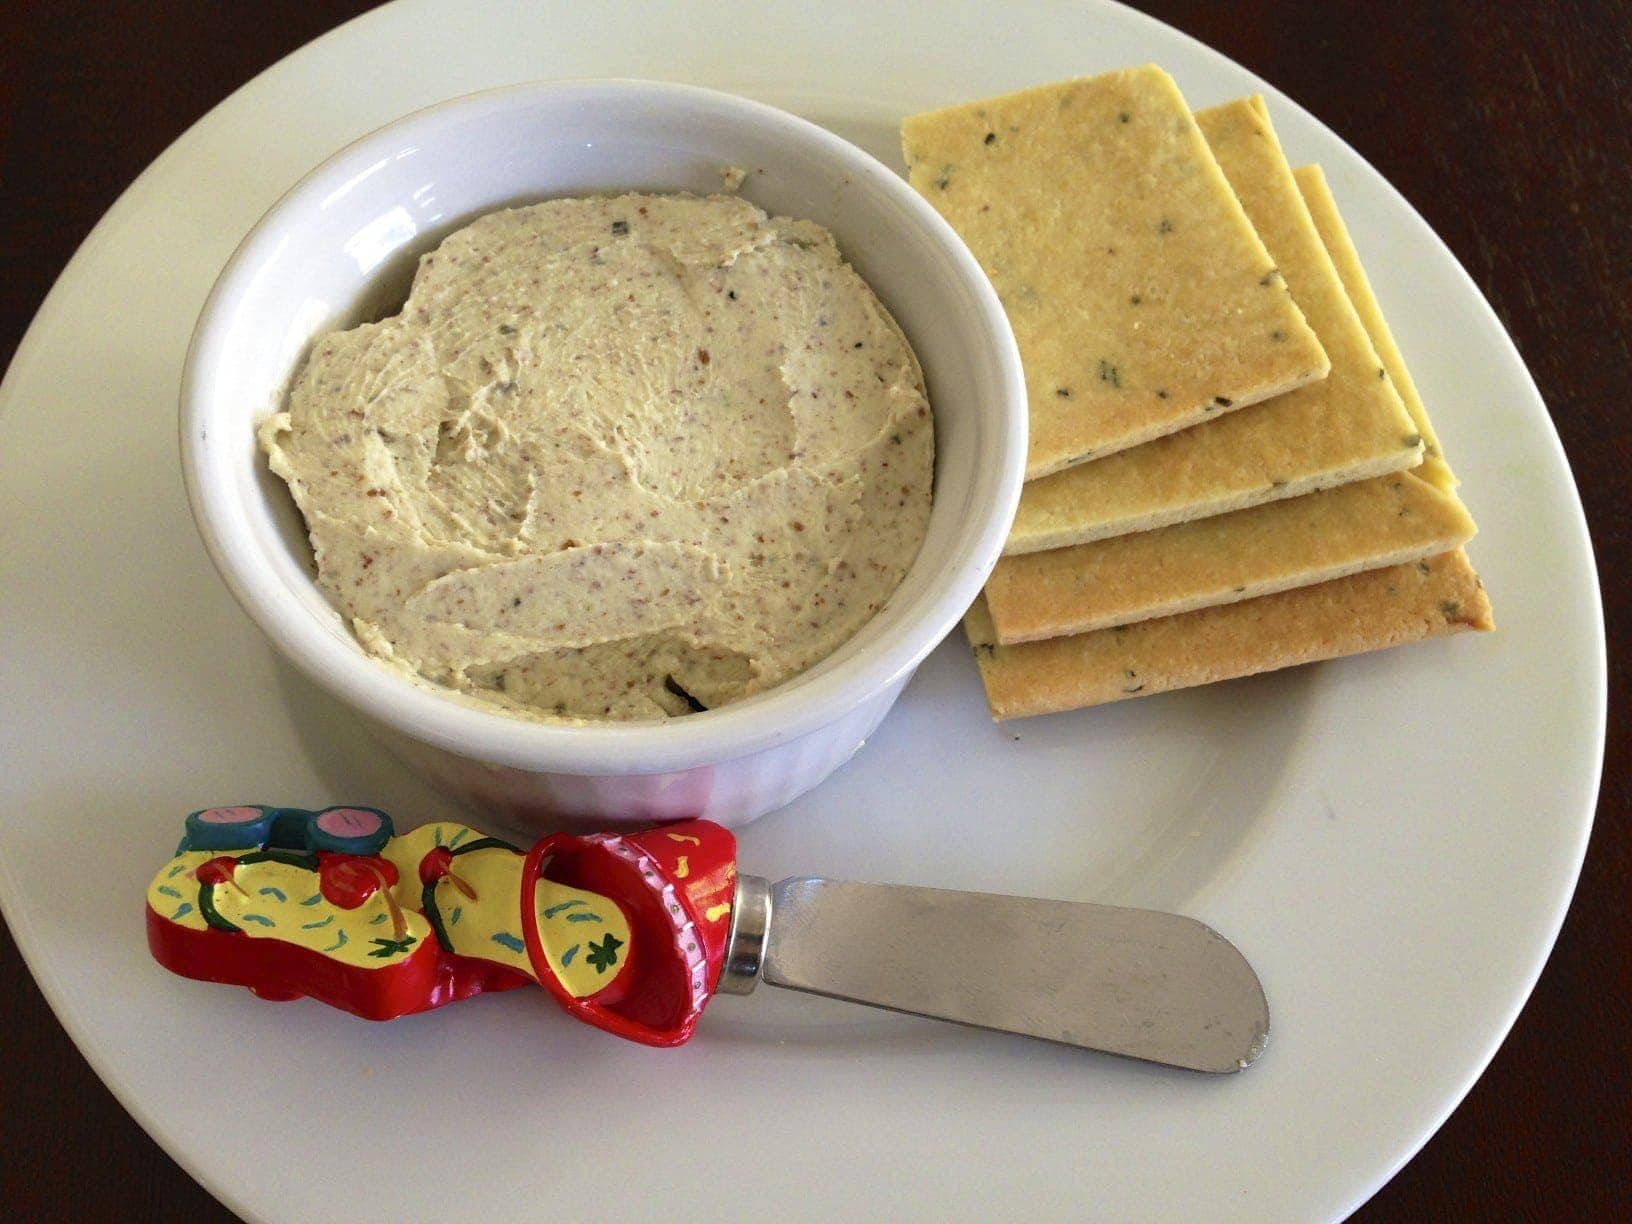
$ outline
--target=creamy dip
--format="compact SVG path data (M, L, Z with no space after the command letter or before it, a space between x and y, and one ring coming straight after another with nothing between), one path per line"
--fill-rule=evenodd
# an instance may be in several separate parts
M526 717L604 719L656 718L726 704L804 672L855 634L896 589L923 541L931 503L933 428L919 367L899 328L819 225L768 215L734 196L627 195L553 201L484 216L422 258L407 302L396 317L319 338L282 411L259 432L273 471L288 482L310 532L320 582L372 654L393 665Z

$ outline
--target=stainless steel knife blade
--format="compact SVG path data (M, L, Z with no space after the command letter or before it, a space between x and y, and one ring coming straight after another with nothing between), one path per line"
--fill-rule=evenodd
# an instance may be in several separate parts
M1050 1040L1199 1071L1229 1073L1248 1067L1266 1048L1269 1026L1268 1005L1257 976L1240 952L1218 932L1190 918L1156 911L915 887L796 878L772 886L754 877L739 878L738 911L720 989L745 994L761 974L769 984L899 1011Z

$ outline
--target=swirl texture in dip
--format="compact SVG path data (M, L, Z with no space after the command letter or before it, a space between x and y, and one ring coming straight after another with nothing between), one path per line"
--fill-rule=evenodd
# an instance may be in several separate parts
M320 582L370 652L388 663L526 718L648 719L726 704L794 677L834 651L879 610L906 573L925 535L931 500L934 432L920 369L897 325L819 225L768 215L735 196L626 195L558 200L483 216L422 259L407 302L396 317L319 338L282 411L259 432L273 471L287 481L309 529Z

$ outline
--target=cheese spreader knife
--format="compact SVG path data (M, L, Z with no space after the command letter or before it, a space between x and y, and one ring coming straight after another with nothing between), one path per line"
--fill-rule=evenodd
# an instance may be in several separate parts
M747 995L759 982L897 1011L1043 1039L1200 1071L1233 1073L1254 1063L1266 1046L1269 1028L1267 1001L1256 974L1237 948L1210 927L1187 917L1157 911L906 886L796 877L776 883L740 876L719 991Z
M391 818L379 809L347 806L313 810L253 804L202 809L189 815L181 845L149 886L145 915L150 949L160 962L183 976L245 986L269 1000L310 997L376 1021L435 1008L481 993L539 984L573 1017L636 1042L667 1047L687 1041L714 993L749 994L761 983L1205 1072L1233 1072L1253 1064L1266 1046L1270 1022L1263 989L1245 958L1214 929L1187 917L1147 910L896 885L737 875L733 834L706 820L690 820L635 832L548 836L526 849L451 821L426 824L397 836Z

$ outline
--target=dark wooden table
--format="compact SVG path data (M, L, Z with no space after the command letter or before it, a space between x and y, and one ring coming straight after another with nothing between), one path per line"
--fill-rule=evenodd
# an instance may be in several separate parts
M1562 436L1586 503L1603 582L1611 652L1609 749L1596 828L1571 914L1538 989L1490 1069L1428 1147L1358 1214L1362 1220L1632 1218L1632 947L1628 919L1632 882L1627 647L1632 644L1632 163L1632 3L1467 4L1465 0L1164 2L1140 5L1216 47L1281 87L1348 139L1423 212L1489 296L1534 373ZM371 4L361 1L101 0L91 3L13 0L0 8L0 356L7 363L35 310L72 252L120 191L185 128L254 73ZM99 1083L44 1004L7 933L0 945L0 991L5 1001L0 1069L0 1214L12 1219L218 1220L229 1216L152 1143Z

